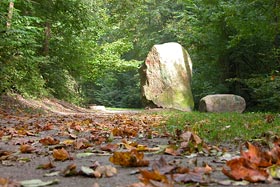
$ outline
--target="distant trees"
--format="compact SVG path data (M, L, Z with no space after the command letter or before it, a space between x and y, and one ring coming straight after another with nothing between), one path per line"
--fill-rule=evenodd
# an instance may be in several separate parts
M279 110L280 92L279 83L280 47L280 4L279 0L175 0L137 0L133 1L101 0L49 0L45 1L33 0L1 0L0 5L0 87L1 93L11 90L25 95L37 97L47 95L77 103L103 103L107 105L128 107L140 105L139 83L137 69L144 60L149 50L154 44L175 41L181 43L190 53L194 64L193 91L196 102L205 95L215 93L234 93L242 96L246 99L249 106L261 110Z

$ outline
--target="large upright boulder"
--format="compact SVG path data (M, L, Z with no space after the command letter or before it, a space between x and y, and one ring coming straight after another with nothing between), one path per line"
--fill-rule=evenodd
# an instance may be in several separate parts
M142 95L143 104L147 107L156 107L176 109L184 111L191 111L194 106L193 98L191 90L192 62L188 53L180 44L174 42L158 45L154 45L148 55L145 61L140 69L141 85Z

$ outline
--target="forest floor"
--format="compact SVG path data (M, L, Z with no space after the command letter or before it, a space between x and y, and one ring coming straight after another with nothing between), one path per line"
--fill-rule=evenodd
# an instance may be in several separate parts
M161 115L152 111L96 111L75 106L59 100L54 99L30 100L17 95L13 97L7 96L1 97L0 108L0 186L43 186L49 184L59 187L117 187L132 186L136 187L147 186L162 186L166 187L179 186L198 186L202 185L221 186L233 186L237 185L252 186L279 186L278 181L274 180L269 183L250 183L246 181L238 181L230 180L222 171L227 160L240 156L239 147L233 144L223 144L217 145L203 144L203 149L198 150L196 145L190 148L190 154L181 154L168 146L175 145L179 138L188 134L193 138L192 143L198 145L200 141L199 137L187 132L179 132L175 135L165 132L163 127L166 119ZM36 181L32 179L41 179Z

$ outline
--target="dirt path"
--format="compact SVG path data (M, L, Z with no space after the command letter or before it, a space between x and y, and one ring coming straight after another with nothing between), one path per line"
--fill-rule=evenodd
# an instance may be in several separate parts
M199 173L191 178L195 182L189 183L195 186L200 184L218 186L232 186L239 183L229 180L221 171L225 164L226 160L238 155L237 147L232 145L222 145L214 149L212 147L210 152L194 152L190 155L181 155L175 156L171 154L164 154L165 148L172 142L176 141L176 137L172 136L166 132L158 132L157 129L165 120L160 116L153 113L138 112L132 111L94 111L74 106L64 102L53 99L46 99L41 101L27 100L19 96L15 98L6 97L1 99L0 118L0 186L7 186L4 180L8 179L10 182L10 186L18 186L16 182L34 179L40 179L43 181L49 181L58 180L57 187L75 187L79 186L86 187L105 187L144 186L139 184L139 169L148 171L152 170L153 163L159 164L160 159L164 160L168 163L168 167L183 167L191 169L198 168L203 168L206 163L212 168L211 172L203 175ZM113 164L109 159L115 151L128 151L128 149L139 149L141 148L144 154L144 159L149 161L150 165L139 167L125 167ZM90 176L86 176L79 173L83 167L93 167L97 165L103 166L110 165L117 169L117 174L111 177L106 177L104 173L100 178ZM54 150L59 150L63 148L70 155L63 161L54 156ZM176 186L185 186L185 184L171 182L173 183L159 185L167 187ZM47 164L54 166L46 169L36 169L41 165ZM46 143L44 140L51 137L53 142ZM253 185L242 181L240 185ZM269 184L261 184L257 186L266 186ZM145 147L135 146L136 143ZM278 184L271 184L268 186L275 186ZM160 167L166 169L167 165ZM66 176L71 174L72 171L72 176ZM160 186L156 184L153 186Z

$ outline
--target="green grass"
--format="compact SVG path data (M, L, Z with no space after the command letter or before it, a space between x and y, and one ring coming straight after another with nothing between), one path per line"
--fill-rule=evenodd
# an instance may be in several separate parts
M165 112L161 114L169 117L166 123L166 127L169 132L175 132L176 129L190 129L206 141L209 142L230 142L238 140L249 141L260 137L267 132L271 132L275 135L280 135L280 115L273 113L242 113L244 114L236 113L211 113L189 112L190 113L183 112L174 111L170 112ZM273 118L272 122L268 122L269 118Z

